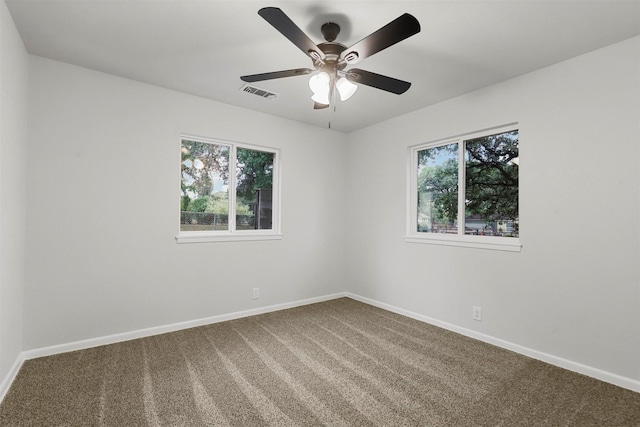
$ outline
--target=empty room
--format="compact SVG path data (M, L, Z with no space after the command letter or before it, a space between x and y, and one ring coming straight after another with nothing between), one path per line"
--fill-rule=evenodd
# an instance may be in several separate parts
M26 0L1 0L0 11L0 426L410 425L421 426L640 426L640 0L410 1Z

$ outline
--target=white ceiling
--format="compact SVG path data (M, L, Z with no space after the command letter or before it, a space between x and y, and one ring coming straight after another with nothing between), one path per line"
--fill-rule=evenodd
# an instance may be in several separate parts
M57 60L317 126L348 132L476 90L640 34L640 0L569 0L485 1L336 1L102 0L5 0L29 53ZM362 61L356 67L412 82L411 88L402 96L363 86L349 101L337 103L336 109L313 110L306 76L260 82L252 85L280 94L276 100L268 100L242 92L240 76L287 69L313 67L309 58L256 13L264 6L280 7L315 43L324 41L320 32L322 22L337 22L343 28L336 41L350 46L407 11L422 24L420 33Z

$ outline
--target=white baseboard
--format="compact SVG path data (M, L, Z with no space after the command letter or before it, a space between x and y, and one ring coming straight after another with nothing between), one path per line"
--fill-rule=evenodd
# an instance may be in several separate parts
M24 358L22 353L18 355L18 356L6 376L0 384L0 403L3 400L13 381L21 367L25 359Z
M330 300L347 296L346 292L334 294L263 307L215 316L167 325L122 333L41 348L24 351L19 354L10 371L0 385L0 403L4 397L20 368L25 360L79 350L131 340L211 324L292 308Z
M25 360L126 341L231 320L292 308L339 298L346 297L399 314L466 336L566 369L598 379L640 393L640 381L635 380L555 356L448 323L371 299L347 292L334 294L263 307L173 324L139 330L25 351L19 354L10 371L0 385L0 403L3 399L20 368Z
M324 296L306 299L236 312L167 325L149 328L107 336L36 349L23 352L25 360L56 354L110 344L167 333L210 324L252 316L286 309L334 299L347 296L346 292Z
M569 360L539 351L468 329L419 314L384 303L354 294L346 293L346 296L355 300L424 322L456 333L488 343L535 359L612 384L640 393L640 381L628 378Z

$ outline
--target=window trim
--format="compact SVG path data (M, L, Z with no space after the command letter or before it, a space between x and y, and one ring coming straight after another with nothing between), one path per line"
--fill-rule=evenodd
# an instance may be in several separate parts
M205 143L229 146L229 171L235 171L236 165L236 152L238 148L274 153L272 192L272 228L268 230L242 230L180 231L180 222L178 218L178 233L175 238L176 243L197 243L278 240L283 238L281 231L281 193L280 172L281 154L280 149L258 145L181 133L179 140L180 148L183 140L190 140ZM229 173L229 219L235 224L236 196L236 173ZM180 172L179 182L183 179Z
M418 192L417 184L418 170L417 158L419 151L430 148L455 143L459 144L458 155L459 165L465 165L464 150L464 142L476 138L517 130L520 138L520 131L518 122L508 124L432 141L408 147L407 190L406 211L406 233L404 239L406 243L414 243L440 245L514 252L521 252L522 245L519 237L479 236L472 236L464 234L465 227L464 220L465 207L463 198L459 194L464 194L465 184L465 167L459 167L458 180L459 195L458 200L458 217L462 216L462 220L458 219L458 234L421 233L417 231L417 214Z

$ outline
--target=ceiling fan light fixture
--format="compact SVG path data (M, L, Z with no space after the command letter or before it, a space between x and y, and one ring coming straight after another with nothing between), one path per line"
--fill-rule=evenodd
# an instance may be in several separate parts
M309 79L309 86L311 90L315 93L322 92L328 92L329 88L330 78L329 74L325 72L321 72L314 75Z
M320 28L326 42L315 44L279 7L264 7L257 11L259 15L309 57L318 73L310 77L308 84L313 93L312 98L315 102L314 109L319 110L331 105L336 89L342 101L349 99L358 89L352 82L400 95L409 89L411 83L360 69L344 70L347 65L355 64L420 32L420 25L417 19L409 13L405 13L349 47L335 41L340 31L340 25L328 21ZM284 78L313 73L311 68L300 68L288 70L241 76L241 81L252 82ZM348 80L343 77L348 75Z
M310 98L315 102L319 104L328 105L330 104L328 93L328 92L326 93L314 93L314 95Z
M330 77L328 73L324 72L320 72L309 79L309 86L313 93L312 100L318 103L326 105L330 104L329 96L330 88Z
M358 86L352 83L344 77L342 77L337 81L336 86L340 95L341 101L346 101L355 93L358 88Z

